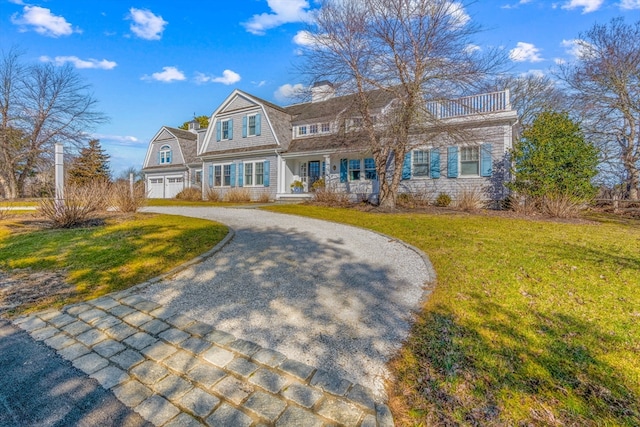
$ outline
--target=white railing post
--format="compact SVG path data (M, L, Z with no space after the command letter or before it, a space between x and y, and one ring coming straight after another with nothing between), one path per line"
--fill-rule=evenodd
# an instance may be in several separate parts
M64 149L62 143L55 143L54 148L54 161L55 183L55 205L58 210L62 208L64 203Z

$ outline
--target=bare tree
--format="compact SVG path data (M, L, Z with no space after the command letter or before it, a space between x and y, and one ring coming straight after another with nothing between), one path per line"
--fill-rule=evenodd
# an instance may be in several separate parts
M96 125L106 120L105 116L96 110L97 102L89 91L90 87L85 84L70 65L57 68L50 64L24 65L21 61L20 54L15 48L3 54L0 60L0 110L1 117L0 140L0 186L5 197L11 198L24 196L25 185L29 177L34 175L41 168L52 161L53 144L61 141L71 148L78 148L84 145L89 138L88 132Z
M627 189L627 196L631 199L639 200L640 188L640 21L630 25L625 23L622 18L615 18L605 25L596 24L576 41L579 53L577 61L560 67L560 76L576 96L574 107L583 117L582 125L590 139L600 146L604 163L610 163L609 167L613 170L617 169L615 163L623 165L625 174L624 179Z
M502 75L483 88L487 91L498 91L506 88L510 89L511 101L512 106L518 113L519 122L524 126L530 125L535 119L539 115L544 111L569 111L570 103L567 94L557 81L546 75L532 74L520 75L522 76L508 75Z
M404 157L419 140L423 145L453 131L427 108L427 101L446 99L467 92L481 81L500 64L503 57L496 51L482 52L471 43L471 36L480 30L472 24L461 3L446 0L323 0L317 13L313 26L309 27L305 71L313 81L328 80L341 83L343 92L356 94L354 108L362 118L362 131L359 135L371 149L380 182L379 205L394 208L401 178ZM384 115L374 116L371 99L372 91L384 91L395 100Z

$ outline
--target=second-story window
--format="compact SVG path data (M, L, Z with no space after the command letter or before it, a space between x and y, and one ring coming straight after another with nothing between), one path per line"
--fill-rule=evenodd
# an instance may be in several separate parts
M166 145L165 145L160 148L159 159L160 157L160 164L170 164L172 159L172 152L170 146Z
M330 124L327 122L321 124L321 131L322 133L326 133L330 132Z
M221 138L222 140L226 140L230 139L230 122L229 120L225 120L221 122Z
M307 135L307 126L305 125L301 125L303 126L298 126L298 136L302 136Z
M317 134L318 132L318 125L316 124L314 124L309 126L309 133L312 134Z
M256 115L252 115L248 116L248 127L247 132L248 136L255 136L256 134Z

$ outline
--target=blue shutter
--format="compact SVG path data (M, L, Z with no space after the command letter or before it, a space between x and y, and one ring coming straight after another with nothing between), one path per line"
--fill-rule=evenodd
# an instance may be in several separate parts
M219 121L217 121L216 126L216 140L218 143L221 139L221 122Z
M342 183L347 182L348 170L348 160L346 159L341 159L340 162L340 182Z
M481 176L488 177L492 176L492 144L482 144L480 149L481 155Z
M233 138L233 119L229 119L229 133L229 138L227 139L232 140Z
M458 177L458 147L448 147L447 171L447 176L450 178L454 178Z
M440 153L438 148L432 148L430 151L430 177L435 179L440 177Z
M402 180L406 180L411 179L411 160L412 152L410 151L405 154L403 165L402 168Z
M236 166L235 164L231 164L230 167L230 185L231 187L235 187L236 177Z
M242 121L242 137L245 138L247 137L247 122L248 118L247 116L243 116Z
M243 163L239 163L238 166L238 187L243 187Z
M269 177L270 179L270 162L265 160L263 170L264 174L263 179L263 184L266 188L270 186Z
M260 136L261 134L261 115L259 112L255 117L255 128L256 136Z
M209 168L209 187L213 187L213 173L214 169L213 165L210 165Z

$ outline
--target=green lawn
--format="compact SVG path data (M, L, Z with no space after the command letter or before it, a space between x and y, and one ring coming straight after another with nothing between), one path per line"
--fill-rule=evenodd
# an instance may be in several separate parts
M66 270L67 282L74 288L70 295L60 298L45 300L17 311L40 309L50 305L60 305L97 297L107 293L127 288L168 271L215 246L227 233L227 227L211 221L170 215L136 214L131 216L110 218L103 226L71 229L44 229L36 230L11 216L0 222L0 270L7 271L29 268L33 271L51 270Z
M419 248L429 256L437 273L437 282L430 297L417 317L409 339L390 365L396 379L387 387L396 421L402 425L619 425L640 426L640 222L607 220L578 224L514 219L481 215L386 214L366 213L355 210L295 205L271 206L272 211L310 216L369 228L398 238Z

